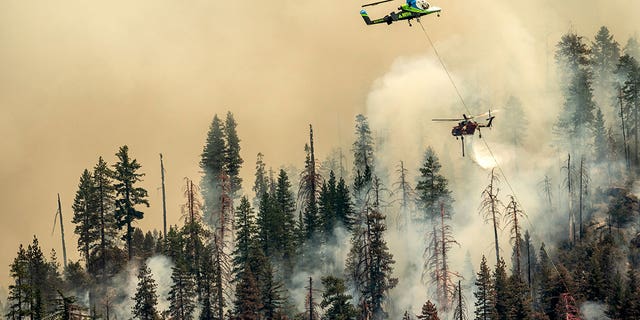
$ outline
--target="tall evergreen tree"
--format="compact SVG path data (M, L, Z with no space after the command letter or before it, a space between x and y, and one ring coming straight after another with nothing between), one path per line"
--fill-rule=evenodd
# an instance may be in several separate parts
M492 282L490 271L485 257L483 254L479 271L475 283L476 291L474 291L475 303L475 320L488 320L496 318L495 301L495 294L493 280Z
M29 262L26 251L22 245L20 245L17 255L10 266L10 275L13 280L13 284L9 285L8 290L9 288L8 302L6 318L13 320L26 318L30 312L31 292L32 288L30 284L29 269Z
M203 194L205 218L206 222L211 226L217 226L221 223L219 215L222 209L222 205L220 196L222 192L221 175L225 174L225 164L227 152L227 147L224 126L216 114L208 130L206 142L201 155L200 167L204 172L201 188Z
M423 166L419 169L420 173L419 180L415 189L417 193L419 201L419 206L425 214L423 219L430 221L440 216L440 202L445 203L445 210L448 211L452 201L451 194L448 188L448 181L440 172L441 166L437 156L430 146L425 152Z
M257 320L261 318L259 312L263 305L262 304L260 293L256 280L249 266L245 266L245 272L243 272L241 280L237 283L236 296L235 312L237 319L248 320Z
M495 308L498 320L507 320L509 311L509 301L510 295L507 276L506 271L506 265L503 259L501 259L496 267L493 275L495 300Z
M437 309L436 307L432 302L428 300L423 306L421 312L417 317L418 319L425 320L439 320Z
M326 276L321 279L324 290L320 306L324 309L326 309L322 319L325 320L353 320L357 315L357 311L351 303L352 296L346 294L347 289L343 279L332 276Z
M226 140L225 166L226 172L230 176L231 196L232 198L236 198L238 193L242 188L242 180L239 175L239 170L244 162L240 155L240 140L236 131L237 124L231 112L228 112L226 116L224 128Z
M628 55L636 59L636 60L640 60L640 44L637 38L637 37L634 36L629 38L623 50L624 54Z
M141 166L136 160L129 157L128 146L121 146L117 155L118 161L114 166L114 178L116 182L114 186L117 194L115 216L119 229L126 227L125 234L123 238L127 243L129 261L133 258L132 243L132 237L134 229L132 225L135 221L143 218L143 212L137 210L135 206L142 205L150 206L147 197L147 191L143 188L135 185L142 180L143 173L137 173Z
M177 265L172 268L172 273L171 278L173 283L169 292L168 300L170 304L169 313L172 319L181 320L192 320L196 308L195 301L196 296L195 293L195 283L192 275L189 273L187 268L183 265Z
M374 159L373 155L374 151L374 147L373 140L367 118L363 114L358 114L356 117L356 121L355 132L356 138L352 149L354 153L354 173L358 173L362 174L366 171L374 172Z
M156 291L158 286L152 276L151 271L146 264L142 263L139 269L137 289L134 297L132 298L135 303L132 309L134 319L149 320L156 320L160 318L157 310L157 301L158 297Z
M613 80L612 77L618 60L620 56L620 48L618 43L614 39L613 35L611 35L607 27L602 26L598 31L591 45L591 60L593 65L595 85L610 88L610 84Z
M274 209L277 213L280 226L276 244L277 249L281 255L278 259L282 258L284 274L290 274L293 270L293 266L295 262L296 248L296 236L295 231L296 227L295 214L295 197L291 189L291 185L287 174L282 168L278 176L273 202Z
M253 203L254 207L258 207L260 198L264 193L268 192L269 184L268 178L266 170L266 166L264 162L264 155L258 152L256 162L256 168L254 185L252 189L255 193Z
M102 157L99 157L98 162L94 167L93 172L93 177L95 189L95 199L97 207L98 219L96 227L99 234L99 245L95 248L96 266L96 272L100 271L101 280L104 284L108 275L113 275L119 271L119 259L115 258L121 254L116 245L117 226L114 213L115 203L115 188L113 182L114 173L109 167Z
M247 198L243 197L236 211L235 224L237 228L235 248L232 261L233 267L233 273L237 283L242 277L242 273L250 257L250 248L255 245L255 238L257 233L254 214Z
M93 260L90 254L95 242L100 238L94 227L99 223L94 192L96 189L93 178L86 168L82 173L72 207L74 214L72 221L76 225L74 231L78 237L78 249L85 262L85 268L90 271L94 269L92 265Z

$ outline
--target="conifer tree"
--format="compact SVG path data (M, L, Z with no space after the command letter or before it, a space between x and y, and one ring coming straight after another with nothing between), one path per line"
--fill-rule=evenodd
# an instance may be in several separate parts
M134 229L132 225L135 221L143 218L143 212L137 210L135 206L142 205L150 206L147 197L147 192L144 188L135 186L137 183L142 181L143 174L137 172L141 166L136 159L130 159L127 145L121 147L116 155L119 161L114 165L114 178L116 182L114 186L117 194L115 216L119 229L126 227L125 234L123 238L127 243L129 261L133 258L132 243L132 237Z
M137 289L134 297L132 298L135 303L132 309L133 315L135 319L146 320L155 320L159 318L159 315L157 309L157 301L158 297L156 292L157 288L157 285L155 281L152 277L151 271L145 263L142 263L139 269Z
M620 49L618 44L610 33L607 27L602 26L598 31L591 45L591 60L593 65L594 75L594 79L597 85L608 88L613 80L612 78L615 67L620 56Z
M355 131L356 139L353 144L354 162L354 173L362 175L367 171L374 172L374 156L373 158L374 147L373 140L367 118L363 114L358 114L356 117L356 122Z
M495 304L495 294L493 280L492 282L490 271L485 257L483 254L479 271L475 283L476 291L474 291L475 303L475 320L486 320L495 319L496 315Z
M6 318L13 320L26 318L30 312L31 292L32 288L30 284L29 269L29 262L26 251L22 245L20 244L17 255L10 266L10 275L13 280L13 284L9 285L8 290L9 288L8 302Z
M497 316L497 319L502 320L508 319L510 293L508 284L508 280L506 272L506 265L503 259L501 259L496 267L493 275L495 300L495 308Z
M260 198L264 193L268 192L269 184L268 178L266 170L266 166L264 162L264 155L258 152L256 162L256 168L254 185L252 189L255 194L253 202L254 207L258 207Z
M102 157L99 157L98 162L93 169L93 176L98 217L96 226L99 234L99 244L95 249L96 268L95 272L100 272L102 282L106 281L108 273L112 275L119 271L117 267L120 263L116 257L120 256L120 252L116 245L115 241L117 233L117 226L114 213L115 203L115 188L113 184L113 179L114 173L109 167Z
M640 290L637 275L635 271L631 266L627 272L627 285L624 294L624 306L621 319L638 319L640 316Z
M295 214L295 197L291 189L291 184L285 170L281 169L278 176L273 202L274 209L277 213L280 227L278 232L276 246L281 256L276 258L283 260L284 274L289 274L292 272L296 254L296 236L295 231L296 227Z
M640 60L640 44L635 36L629 38L623 50L624 54L628 55L631 57L635 58L636 60Z
M326 276L321 279L324 290L320 305L325 311L322 319L329 320L353 320L357 315L357 311L351 303L352 296L346 294L347 289L343 279L332 276Z
M209 128L205 145L201 154L200 167L204 172L204 174L201 185L204 201L205 220L208 225L218 227L221 222L220 212L222 211L221 195L222 191L221 175L226 174L225 169L225 164L227 152L227 147L224 126L219 117L215 114L213 120Z
M263 305L261 300L260 293L256 280L248 264L245 268L245 272L242 273L242 278L238 283L236 289L235 312L237 319L248 320L256 320L261 318L259 312Z
M427 300L427 301L423 306L421 312L417 317L418 319L425 320L439 320L437 309L436 307L431 301Z
M349 189L344 179L341 176L336 187L335 202L335 214L337 218L339 224L343 227L347 228L347 230L351 230L352 225L354 222L354 210L351 198Z
M415 189L417 193L420 207L424 213L424 220L430 221L440 216L440 202L445 203L445 210L449 212L449 208L451 201L451 193L448 188L448 182L446 178L440 174L441 165L437 156L431 147L428 147L425 153L422 167L419 169L420 173L419 180Z
M236 211L236 218L235 223L237 228L235 250L233 253L232 265L233 263L233 273L235 277L235 282L239 281L242 277L242 272L250 257L250 248L255 245L255 237L257 232L254 219L255 219L253 211L246 197L243 197Z
M408 180L408 170L406 169L403 161L400 161L400 165L396 172L398 173L399 177L398 181L394 184L395 192L399 193L400 208L398 220L397 219L396 224L400 230L406 229L410 222L410 205L415 199L415 193Z
M604 116L600 108L596 106L596 110L593 129L594 137L594 149L593 149L595 161L599 163L606 161L609 154L610 146L609 147L608 135L605 127L605 123Z
M317 172L316 167L313 133L312 127L310 124L310 144L305 145L306 157L305 164L305 168L301 175L300 184L298 195L299 201L302 205L301 210L303 214L304 232L304 238L306 242L315 243L317 234L321 227L318 212L318 195L321 178Z
M237 124L231 112L228 112L226 116L224 128L226 140L225 166L226 172L229 176L230 180L231 198L236 199L238 191L242 189L242 180L239 175L239 170L244 162L240 155L240 140L236 131Z
M85 268L91 272L93 268L92 264L93 260L90 254L92 248L100 235L96 232L95 227L98 223L98 218L94 192L96 189L93 178L86 168L82 173L72 207L74 214L72 221L76 225L74 230L78 237L78 249L85 262Z
M507 288L508 288L507 302L508 308L507 315L507 319L518 319L527 320L532 318L532 302L530 296L530 292L527 285L519 274L514 274L508 278Z
M173 284L169 292L168 300L170 304L169 313L172 319L183 320L189 320L193 319L194 312L196 308L195 301L196 297L195 292L195 283L192 275L189 273L187 268L182 264L173 267L171 277Z

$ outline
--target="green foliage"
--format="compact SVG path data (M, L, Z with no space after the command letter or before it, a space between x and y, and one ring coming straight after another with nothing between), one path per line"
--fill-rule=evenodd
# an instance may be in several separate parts
M230 181L232 198L235 198L238 192L242 187L242 180L239 175L239 170L244 162L240 155L240 140L236 131L237 124L231 112L228 112L226 116L224 128L226 140L225 159L225 165L226 173L230 176Z
M431 301L427 300L425 304L423 306L421 312L417 317L418 319L425 320L439 320L437 309L436 307Z
M352 296L346 294L347 290L343 279L332 276L326 276L321 279L321 281L324 288L320 305L325 311L322 319L331 320L350 320L355 319L357 315L357 311L354 306L350 302Z
M480 270L478 271L475 283L476 289L474 292L475 302L475 320L487 320L496 318L495 301L495 288L485 256L483 254L480 266Z
M157 292L156 294L157 285L155 281L152 277L151 271L146 264L142 263L139 269L138 276L138 282L136 292L133 298L134 304L132 311L134 319L147 320L156 320L160 318L157 309Z
M448 181L440 172L441 166L437 156L430 146L425 152L423 166L419 169L420 173L419 179L415 189L418 195L419 203L419 207L425 212L425 220L431 220L440 216L440 202L445 203L447 212L450 212L449 207L452 201L451 194L448 188Z
M172 319L183 320L189 320L193 319L194 312L196 307L195 302L195 283L193 277L185 266L177 266L172 267L172 273L171 277L173 284L169 292L168 300L170 304L169 313Z
M118 154L116 154L118 161L114 166L114 179L116 182L114 185L116 193L116 207L115 216L118 228L126 227L125 234L123 237L127 244L129 260L133 259L132 237L134 229L132 225L135 221L143 218L144 213L136 209L136 206L141 205L150 206L147 197L147 191L143 188L135 185L142 181L143 174L138 172L141 166L136 159L130 159L127 145L120 147Z

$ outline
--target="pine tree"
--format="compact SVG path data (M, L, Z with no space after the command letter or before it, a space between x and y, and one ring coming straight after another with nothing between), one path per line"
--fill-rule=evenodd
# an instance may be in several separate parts
M501 259L495 269L493 276L494 285L495 303L495 308L497 315L497 319L502 320L508 319L509 307L509 301L510 295L507 276L506 271L506 265L503 259Z
M495 304L495 294L493 280L492 282L490 271L485 256L483 255L480 266L480 270L477 274L477 278L475 284L477 290L473 292L476 299L475 304L475 320L486 320L495 319L496 315Z
M340 178L336 187L335 203L334 207L336 212L335 212L339 225L346 228L347 230L351 230L352 225L354 222L354 210L348 186L343 178Z
M236 297L235 312L237 319L248 320L255 320L260 319L259 310L263 307L259 289L254 276L249 266L245 266L245 272L242 273L242 278L238 283L236 288Z
M595 41L591 43L591 59L593 66L596 85L609 87L611 82L613 81L612 77L617 62L620 56L620 51L619 44L614 40L613 35L611 35L607 27L602 26L597 33L595 37Z
M606 161L609 154L610 147L609 145L607 132L605 128L605 123L604 116L600 108L597 107L594 121L594 125L592 129L594 134L594 149L593 149L595 161L599 163Z
M236 131L237 124L231 112L228 112L226 116L224 128L226 140L225 166L226 172L230 176L231 198L234 199L238 196L237 194L242 188L242 180L239 176L239 170L244 162L240 155L240 140Z
M94 255L96 259L96 273L100 269L101 282L105 282L108 274L113 275L119 271L117 267L120 259L115 259L119 254L119 250L115 243L117 232L117 226L114 213L115 203L115 188L113 184L113 179L114 173L100 156L93 170L93 176L98 217L97 227L99 234L99 244L95 249Z
M133 315L135 319L148 320L155 320L160 318L157 310L157 301L158 297L156 292L157 288L157 285L155 281L152 277L151 271L146 264L142 263L139 269L137 289L134 297L132 298L135 303L132 309Z
M96 189L93 178L86 168L82 173L72 207L74 214L72 221L76 225L74 231L78 236L78 249L85 262L85 267L90 273L93 269L92 263L94 261L90 255L90 251L94 244L98 240L99 235L94 228L99 223L98 218L94 192Z
M630 267L627 272L627 285L625 289L624 296L624 306L621 319L638 319L640 316L640 290L639 286L638 279L636 272Z
M253 203L254 207L258 207L260 197L265 193L268 192L268 178L266 170L266 166L264 162L264 155L258 152L256 162L256 168L254 185L252 189L255 193Z
M322 227L321 232L322 230L323 243L326 243L333 234L334 229L338 224L335 207L336 203L336 178L332 170L329 175L329 179L323 183L320 190L318 207L319 217Z
M309 243L315 243L317 234L321 227L318 212L318 195L321 178L317 172L316 167L313 134L312 126L310 124L310 144L305 145L306 157L305 164L305 168L301 175L300 185L298 195L299 201L302 205L301 211L303 212L304 234L305 241Z
M423 320L439 320L438 313L436 307L432 302L428 300L423 306L421 312L421 314L417 315L417 318Z
M257 232L254 219L255 219L253 211L246 197L243 197L241 200L236 212L235 224L237 228L235 248L232 261L233 267L233 273L235 277L235 282L240 281L245 265L247 265L249 258L250 248L255 245L254 240Z
M440 214L440 202L445 203L445 210L450 212L449 207L451 203L451 193L448 189L448 182L446 178L440 174L441 165L433 149L430 146L425 152L423 165L420 169L420 173L419 180L415 189L418 195L419 205L425 214L424 218L427 222L436 219Z
M347 289L343 279L332 276L326 276L321 279L324 290L322 296L322 300L320 305L325 311L322 319L329 320L353 320L357 315L357 311L351 303L352 296L346 294Z
M356 123L355 130L356 140L353 144L354 160L354 173L363 175L365 171L374 172L374 159L373 155L374 151L374 147L373 140L367 118L363 114L358 114L356 117Z
M284 268L284 274L290 274L293 270L293 266L295 262L296 250L296 236L295 231L296 227L295 214L295 197L291 189L291 185L287 174L282 168L278 176L273 202L274 209L277 213L279 224L276 246L281 256Z
M640 116L638 115L640 107L640 66L635 58L628 55L623 55L619 60L616 71L619 79L618 87L620 91L620 96L622 107L622 116L624 121L629 124L627 128L628 133L627 138L633 136L633 157L630 157L634 164L638 165L639 161L638 151L639 147Z
M28 283L30 288L28 297L29 299L30 309L28 315L31 319L38 320L43 319L47 311L46 298L52 290L54 293L56 288L47 287L47 278L49 271L49 266L40 247L38 239L34 236L32 243L27 247L26 254L28 263L27 266L27 273L29 278Z
M184 265L177 265L172 268L172 273L171 277L173 284L169 292L168 300L170 304L169 313L172 319L181 320L189 320L193 319L194 312L196 307L195 302L196 295L195 294L195 283L192 276Z
M635 36L629 38L623 50L624 54L628 55L631 57L635 58L636 60L640 60L640 43L639 43L637 38Z
M369 268L369 280L368 287L365 292L365 296L369 297L372 310L375 318L385 318L386 314L381 306L386 299L388 291L394 288L398 284L398 279L392 277L394 260L384 239L384 231L386 231L386 227L384 222L385 216L374 208L367 217L369 249L368 255L371 261Z
M137 183L142 181L143 174L137 172L141 166L136 159L130 159L128 152L128 148L126 145L121 147L116 155L119 161L114 165L115 190L117 195L115 216L119 229L126 227L125 234L123 238L126 242L128 250L128 257L130 261L133 257L132 244L132 236L134 229L132 225L135 221L143 218L143 212L137 210L135 206L145 204L148 208L147 192L144 188L136 187Z
M508 290L508 294L507 303L508 307L507 316L508 319L518 319L527 320L532 318L532 302L530 296L530 292L527 285L519 274L514 274L509 277L507 286Z
M211 226L219 226L220 222L219 214L222 209L222 205L220 197L222 191L222 187L220 179L221 175L225 173L225 164L227 152L227 147L224 126L216 114L208 130L206 142L201 155L200 168L204 171L204 175L201 184L204 202L205 221Z
M26 251L22 245L20 245L17 255L10 266L10 275L14 283L8 286L9 292L6 318L13 320L26 318L30 311L31 292L32 288L30 284L29 269L29 262Z

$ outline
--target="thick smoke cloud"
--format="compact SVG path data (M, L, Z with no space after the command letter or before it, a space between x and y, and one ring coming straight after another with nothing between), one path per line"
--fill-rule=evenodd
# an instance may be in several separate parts
M8 266L20 243L28 243L36 233L47 252L54 247L61 256L58 234L50 236L56 193L61 192L70 257L77 260L70 207L82 169L93 166L100 154L112 164L118 147L126 143L147 174L144 185L149 191L152 203L139 227L161 229L159 151L165 155L170 223L178 223L183 177L199 178L198 159L212 114L235 113L243 150L245 188L252 182L254 156L262 151L270 167L290 163L301 167L308 123L314 123L317 154L327 154L335 145L349 146L355 113L367 113L375 131L393 133L385 147L389 168L402 158L415 172L424 146L433 145L445 163L463 163L447 126L429 123L431 116L457 116L463 111L417 25L365 26L358 15L359 4L335 0L314 3L287 0L277 4L262 2L249 3L250 10L236 2L114 1L90 4L75 0L54 3L11 1L0 2L0 124L0 213L4 221L0 226L0 285L9 285ZM535 1L516 2L503 0L478 3L463 1L436 3L445 9L441 18L422 20L474 112L501 103L509 93L521 97L532 123L527 151L534 155L545 149L550 124L559 104L554 84L552 46L568 28L590 37L600 25L607 25L621 43L638 29L633 16L640 8L638 1L626 0L591 3L580 1ZM477 199L477 183L455 193L462 207L475 214ZM400 79L391 85L398 95L375 96L381 87L386 72ZM472 170L445 169L457 183ZM388 125L384 120L385 107L395 113ZM387 8L374 8L370 14L384 14ZM469 161L459 166L480 171Z

